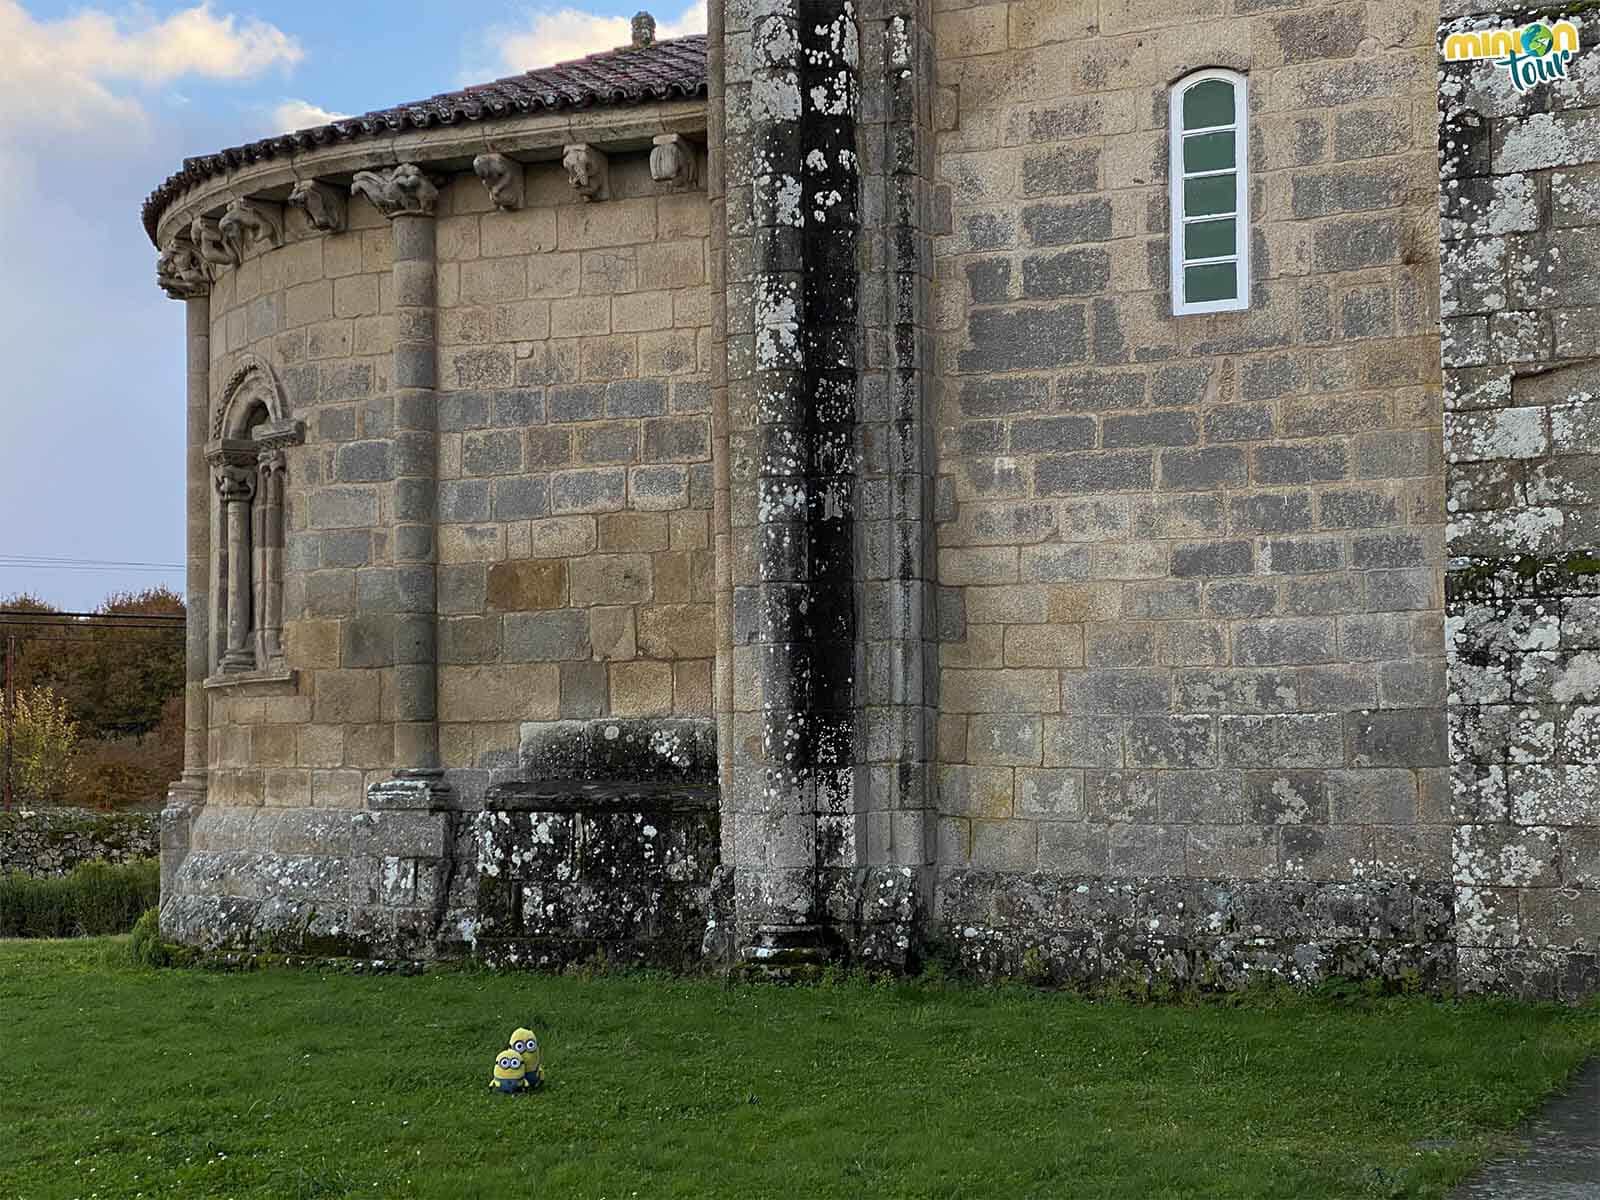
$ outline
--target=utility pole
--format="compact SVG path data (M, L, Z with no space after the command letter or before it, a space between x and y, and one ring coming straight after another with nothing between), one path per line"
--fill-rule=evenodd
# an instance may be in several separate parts
M16 641L15 634L7 634L4 667L4 715L5 731L4 808L10 810L13 805L13 748L14 726L14 664Z

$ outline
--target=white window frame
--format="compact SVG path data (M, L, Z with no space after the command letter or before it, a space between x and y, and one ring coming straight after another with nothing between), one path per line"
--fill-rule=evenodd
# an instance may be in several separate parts
M1174 83L1170 89L1169 118L1169 194L1171 239L1171 287L1174 316L1246 310L1250 305L1250 251L1248 96L1246 75L1232 70L1217 68L1198 71ZM1233 299L1190 302L1185 297L1186 228L1190 220L1184 212L1184 188L1183 149L1186 134L1194 135L1231 131L1235 132L1236 220L1236 255L1198 260L1188 266L1237 261L1238 295ZM1183 97L1192 86L1211 80L1222 80L1232 85L1235 93L1234 123L1186 131L1183 124ZM1207 214L1194 220L1215 220L1228 214ZM1190 177L1201 178L1224 172L1202 172Z

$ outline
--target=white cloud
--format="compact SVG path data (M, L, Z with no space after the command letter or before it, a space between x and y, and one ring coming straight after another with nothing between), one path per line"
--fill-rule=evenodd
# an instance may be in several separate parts
M18 121L33 131L48 129L78 131L100 123L142 125L145 111L139 96L128 91L159 86L187 77L226 81L251 78L278 66L292 66L304 56L298 41L269 23L213 12L209 0L158 20L140 5L114 12L92 8L56 21L38 21L15 0L0 0L0 47L4 47L5 69L0 74L0 125Z
M289 97L274 107L270 115L270 134L287 133L325 125L352 115L325 109L306 100Z
M587 10L566 7L558 8L534 8L516 25L495 27L485 37L485 46L492 48L500 62L495 69L503 73L516 73L628 45L631 40L631 18L624 16L606 16ZM674 20L658 21L657 38L667 39L706 31L706 16L704 3L693 3Z

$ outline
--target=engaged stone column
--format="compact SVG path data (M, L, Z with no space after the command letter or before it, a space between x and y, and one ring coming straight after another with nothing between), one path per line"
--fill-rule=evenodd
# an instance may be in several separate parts
M857 132L861 145L884 147L863 169L862 261L878 268L863 278L862 326L874 352L862 366L857 573L863 595L861 639L865 658L864 687L858 687L866 784L857 801L855 954L864 959L904 966L931 903L936 812L930 775L937 715L937 641L934 636L933 421L928 418L935 363L929 317L932 291L928 185L934 69L930 11L925 0L896 0L876 19L863 19L863 45L870 48L860 76L865 96Z
M368 789L371 808L438 807L446 792L440 760L437 715L436 604L437 384L434 212L439 190L416 165L404 163L388 172L357 172L351 192L364 195L390 220L393 255L392 273L396 332L393 352L394 426L390 444L393 485L391 506L393 579L390 591L392 659L384 664L393 671L395 778Z
M206 457L210 407L210 282L205 266L187 239L179 239L158 259L158 283L170 298L184 300L186 320L186 644L184 755L182 776L168 787L167 805L161 816L161 882L164 899L190 847L190 822L205 801L207 781L208 708L204 682L209 670L209 604L211 473Z
M215 463L215 482L224 505L227 536L228 586L227 609L227 648L220 665L223 671L246 671L255 669L256 662L249 645L251 630L253 580L252 563L252 503L255 493L255 474L252 466L224 459Z
M719 58L726 119L722 160L726 199L728 559L733 604L731 787L724 803L733 816L738 933L747 958L779 964L827 953L849 919L849 885L855 862L856 721L855 434L859 331L857 253L859 174L855 137L857 34L850 8L842 3L758 0L751 9L749 88L744 87L735 57ZM731 46L742 33L732 12L723 11L723 36Z
M1588 188L1600 151L1592 139L1550 138L1550 111L1587 128L1600 114L1600 104L1577 73L1519 94L1506 87L1503 69L1488 59L1444 63L1440 87L1441 292L1446 502L1445 617L1447 743L1451 767L1453 911L1459 986L1464 990L1578 1001L1600 993L1600 606L1600 349L1590 321L1600 263L1600 221ZM1444 20L1440 37L1500 23L1486 18Z

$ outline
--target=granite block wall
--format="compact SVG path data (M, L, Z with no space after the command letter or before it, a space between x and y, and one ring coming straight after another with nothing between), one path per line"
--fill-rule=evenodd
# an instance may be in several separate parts
M1118 3L937 4L935 315L940 366L938 521L940 932L976 960L1014 967L1030 949L1058 973L1231 970L1243 962L1313 979L1356 956L1374 971L1440 973L1419 931L1448 926L1451 837L1440 563L1443 522L1433 109L1435 8L1425 4ZM1249 88L1252 301L1247 312L1172 317L1168 275L1168 87L1207 66L1244 72Z
M1600 96L1594 48L1584 45L1569 76L1520 94L1505 71L1488 62L1449 64L1442 75L1439 110L1445 446L1448 466L1447 633L1456 935L1463 986L1511 993L1581 996L1600 989L1600 533L1600 329L1594 283L1600 264L1600 142L1590 129ZM1440 33L1559 19L1559 9L1518 7L1443 22ZM1578 20L1586 44L1598 32L1593 17Z
M439 497L439 692L442 754L458 792L479 797L488 783L542 770L523 750L545 721L690 717L710 723L714 620L710 535L711 473L709 362L708 209L703 190L664 188L650 179L647 154L613 154L604 195L585 201L555 162L527 166L523 210L497 212L476 177L458 175L443 191L438 221L440 486Z
M191 409L259 359L306 436L288 449L283 671L190 679L211 721L164 828L164 924L194 943L555 963L593 950L678 964L737 955L781 969L840 955L903 967L942 944L979 973L1235 983L1261 972L1304 983L1344 974L1547 996L1600 990L1600 518L1596 255L1600 52L1581 51L1570 77L1518 94L1497 67L1438 64L1443 32L1542 16L1478 5L1237 0L733 1L711 4L704 171L649 176L649 117L611 143L600 194L586 201L550 157L572 130L545 130L510 212L497 207L460 158L420 160L439 185L436 215L351 199L348 228L322 235L291 208L281 246L250 241L241 262L190 299ZM1221 66L1248 80L1251 302L1245 311L1172 316L1167 122L1171 88L1193 71ZM198 629L212 660L227 630L220 610Z
M286 450L288 490L284 571L284 650L299 682L253 680L208 687L208 804L361 808L366 784L387 776L393 751L392 720L383 714L384 669L362 666L360 610L391 555L383 525L392 509L392 470L385 451L394 420L390 378L394 329L389 223L364 199L352 198L346 230L323 235L296 209L286 210L282 245L254 242L237 268L218 272L211 294L211 407L215 413L230 378L250 354L267 364L281 386L291 417L306 422L305 443ZM224 636L225 614L210 623L218 639ZM210 671L215 682L220 648L212 647ZM212 528L223 520L213 493Z
M712 634L706 212L703 192L666 191L650 181L645 154L614 159L606 199L584 203L556 163L527 166L527 207L497 212L476 177L460 174L443 186L437 219L438 401L437 649L441 755L458 790L479 797L494 771L517 773L523 723L577 718L709 715ZM213 391L219 393L243 353L259 354L280 378L291 414L306 423L306 445L290 449L284 653L298 681L226 681L210 690L211 802L360 807L366 788L393 769L397 677L387 616L396 590L430 583L395 567L392 524L405 451L396 440L390 380L394 317L389 222L356 196L346 232L320 234L291 208L283 247L254 246L238 269L221 271L213 292Z

